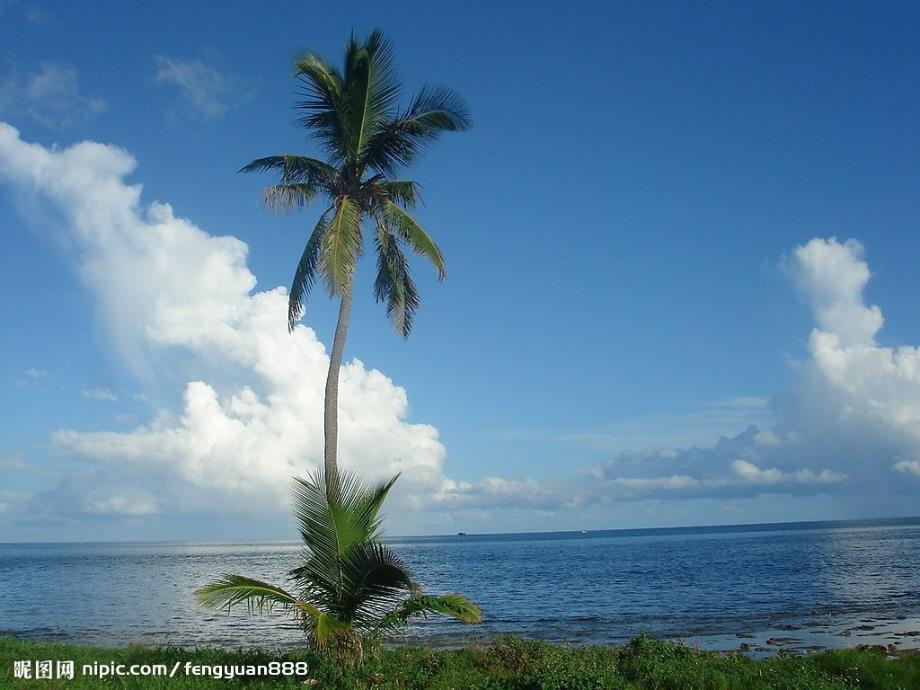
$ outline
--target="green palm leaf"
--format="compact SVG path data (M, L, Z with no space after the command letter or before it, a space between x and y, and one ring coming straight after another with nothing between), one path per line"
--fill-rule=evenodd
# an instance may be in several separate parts
M482 623L482 613L480 608L473 602L459 594L453 594L434 596L417 593L400 602L396 607L379 620L378 629L391 631L399 629L415 616L426 616L431 613L435 613L452 617L464 623L473 625Z
M366 526L365 529L368 535L368 539L375 539L379 537L381 529L381 521L379 517L379 512L390 491L401 474L398 473L392 477L382 480L372 487L362 492L354 507L354 514L359 523Z
M379 130L398 97L400 85L397 75L391 46L379 30L374 30L363 43L359 43L353 33L346 49L345 90L344 110L348 135L347 147L351 161L357 161L365 150L369 141Z
M271 185L265 189L263 198L264 204L269 211L287 213L301 209L317 196L318 190L315 185L302 184L285 184Z
M361 249L361 211L355 200L344 194L335 200L334 214L327 227L321 247L318 262L322 268L327 290L331 296L341 296L350 284Z
M328 479L320 470L305 478L294 478L294 512L302 538L310 547L312 555L329 559L340 559L350 546L376 540L380 534L381 524L378 511L399 475L381 482L368 490L356 476L346 471L340 472L334 477Z
M308 575L317 587L327 592L336 592L343 588L349 576L346 572L347 560L352 550L374 540L379 534L381 524L376 514L395 478L369 490L351 473L343 472L329 478L318 472L306 479L296 478L294 484L294 511L301 537L310 550L304 565L290 573L295 577Z
M338 70L320 57L311 53L306 53L295 62L295 75L301 83L300 93L303 99L295 106L306 113L297 121L300 125L312 131L335 161L340 162L347 156L345 131L342 121L343 89L343 80Z
M288 315L288 330L292 331L296 323L303 315L305 302L316 279L320 250L328 227L327 216L331 209L327 209L320 217L304 249L296 270L289 296Z
M322 192L329 192L334 189L335 169L323 161L307 157L286 154L257 159L240 169L241 173L272 171L277 169L281 174L281 183L267 187L264 193L264 205L271 211L289 212L303 207Z
M295 608L298 602L296 597L279 587L239 575L225 574L217 580L197 590L195 594L198 602L205 607L215 609L231 608L245 601L250 611L271 611L276 604L286 609Z
M256 159L239 170L240 173L279 171L282 175L282 183L305 183L313 185L330 184L335 179L336 169L324 162L313 158L289 154L284 154Z
M332 637L344 631L351 630L351 626L339 620L311 604L301 600L279 587L239 575L225 574L219 579L197 590L196 595L198 602L205 607L215 609L229 609L245 601L249 613L258 612L271 612L276 604L284 609L295 612L311 633L311 637L317 647L324 647Z
M388 316L393 324L394 330L404 337L408 337L413 324L414 315L420 302L414 282L411 278L405 256L398 245L397 238L390 233L385 225L381 223L378 227L377 240L378 272L374 287L375 295L378 302L385 302Z
M380 183L388 198L398 205L407 208L413 208L418 204L421 199L421 191L419 185L415 181L409 180L387 180Z
M421 152L444 132L467 130L471 125L471 118L464 100L459 94L445 87L426 85L418 93L405 113L396 115L388 122L380 127L379 131L368 144L362 163L367 167L387 176L393 176L400 168L411 164Z
M383 205L385 219L389 227L395 232L418 254L428 258L437 270L439 279L444 280L446 273L443 255L439 247L427 233L409 213L392 201L386 200Z
M425 84L414 98L403 119L403 128L418 135L434 137L445 131L463 131L472 127L472 119L464 99L456 92L446 87L438 85Z

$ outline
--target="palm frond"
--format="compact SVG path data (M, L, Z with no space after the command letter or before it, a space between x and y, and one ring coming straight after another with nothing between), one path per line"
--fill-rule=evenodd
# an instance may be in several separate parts
M279 587L246 577L232 574L224 574L220 578L196 591L195 596L200 605L213 609L229 609L241 603L245 602L249 611L271 611L274 606L279 605L285 609L290 609L297 606L298 602L296 597Z
M379 185L390 199L395 203L406 208L414 208L421 200L421 189L419 184L412 180L386 180L379 183Z
M343 161L347 154L345 133L342 120L343 94L343 78L336 68L315 54L306 53L295 61L295 75L301 83L300 93L303 100L296 104L296 108L306 113L298 120L298 124L312 131L335 161Z
M443 280L447 275L442 252L435 242L409 213L398 205L390 201L384 201L383 209L387 223L391 229L399 235L412 249L416 253L429 259L437 270L439 279Z
M344 94L342 110L344 127L347 137L347 149L351 160L357 162L371 139L388 119L398 97L400 86L391 45L379 30L374 30L363 43L359 43L354 32L346 48L345 61Z
M336 509L328 499L328 493L321 472L317 472L306 478L294 478L294 513L302 539L309 551L309 558L305 565L325 583L326 587L333 590L341 584L340 556L346 548L336 517ZM291 575L299 578L298 572L294 570Z
M404 128L418 135L436 138L443 131L464 131L472 127L472 119L467 104L460 94L444 86L426 83L415 96L403 118Z
M379 539L381 523L378 516L381 508L390 491L401 474L397 474L387 479L382 480L369 489L365 490L355 505L354 512L357 519L371 539Z
M327 478L320 469L306 477L294 479L294 513L302 538L313 554L331 553L340 558L353 545L377 539L380 535L379 509L399 475L384 481L368 489L355 474L345 471L337 472L334 477Z
M240 173L275 171L280 172L280 183L267 187L264 193L264 202L269 211L288 212L301 208L312 200L321 192L332 193L336 174L335 168L322 161L307 157L288 154L258 158L239 170Z
M407 571L396 555L376 541L380 531L379 510L396 478L392 478L369 488L352 473L342 472L328 478L320 470L305 478L297 478L294 483L295 513L302 538L307 548L303 564L289 573L309 599L334 616L360 626L364 620L374 620L391 608L399 592L408 590L411 584Z
M291 572L291 576L299 580L309 580L328 596L338 597L346 585L345 562L351 550L373 539L379 529L379 522L365 520L368 492L356 476L346 472L337 473L327 478L320 470L304 478L294 478L294 511L300 534L310 553L303 566Z
M344 195L335 200L334 215L328 224L320 250L318 261L323 273L327 290L330 296L341 296L350 284L361 249L361 211L357 203L350 196Z
M339 601L339 609L343 617L360 623L376 620L395 604L399 597L410 591L412 584L410 576L405 566L392 550L378 542L368 541L353 548L345 557L343 570L346 584Z
M295 273L289 296L288 315L288 331L292 331L304 312L306 300L315 281L319 254L328 225L327 217L331 207L321 215L305 247Z
M263 194L263 203L269 211L281 213L289 213L302 208L315 198L318 193L318 188L314 185L299 183L301 184L279 184L266 187Z
M437 596L416 595L417 598L422 598L429 611L452 617L466 624L477 625L482 623L482 612L480 607L466 597L456 593Z
M256 159L240 169L239 173L263 172L275 170L281 172L281 180L283 184L296 183L306 183L316 185L328 183L335 177L336 170L327 163L313 158L289 154L284 154Z
M385 224L379 223L376 239L378 271L374 286L376 301L385 303L387 312L395 331L404 337L408 337L411 331L415 313L418 308L420 301L416 287L410 275L406 258L398 245L397 239Z
M393 176L399 168L409 165L426 147L446 131L463 131L471 127L471 118L464 100L459 94L445 87L426 84L414 98L405 113L396 115L392 120L382 126L369 143L362 159L362 164L387 176Z
M317 648L323 648L336 636L352 630L353 626L336 618L332 615L308 602L301 600L279 587L239 575L225 574L219 579L197 590L196 597L200 604L210 609L228 609L245 602L249 613L271 612L275 606L279 606L287 612L295 612Z
M387 631L395 631L406 625L412 617L434 613L449 616L469 625L482 624L482 613L480 608L473 602L459 594L450 594L438 596L427 595L416 593L401 602L393 609L379 620L378 630Z

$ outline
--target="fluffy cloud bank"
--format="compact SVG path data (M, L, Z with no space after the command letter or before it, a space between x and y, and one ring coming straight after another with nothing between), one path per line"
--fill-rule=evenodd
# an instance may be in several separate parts
M808 340L809 359L796 365L797 382L793 390L776 396L771 403L778 421L771 429L751 428L735 437L723 438L712 447L628 454L589 469L586 474L606 486L642 488L660 495L715 496L752 495L766 490L796 494L833 490L863 494L873 491L916 492L920 485L903 484L904 475L920 475L916 460L906 459L920 455L920 349L909 346L891 348L880 345L876 338L884 322L880 307L866 304L862 295L871 275L859 242L816 238L797 248L783 261L783 267L809 305L817 323Z
M38 495L0 493L0 513L7 517L28 514L44 519L144 518L158 514L285 514L289 478L318 465L322 451L322 393L328 358L314 331L302 325L287 334L285 289L259 290L246 262L247 246L235 237L210 235L160 202L141 203L142 186L126 182L136 166L132 155L117 147L86 141L61 150L23 141L14 127L0 123L0 178L15 189L27 215L29 197L57 210L75 248L80 277L94 298L112 344L141 377L171 380L182 375L182 402L129 431L56 431L52 437L58 451L85 464L80 470L61 470ZM444 474L445 450L432 426L407 422L407 393L383 374L354 359L343 368L340 398L340 460L370 477L405 471L395 505L445 514L497 510L555 513L650 499L732 499L774 494L801 496L879 491L915 497L920 479L920 353L916 347L886 348L875 340L884 322L880 308L865 304L863 291L871 275L858 242L814 238L784 259L784 268L813 311L816 326L808 341L808 358L797 365L796 386L770 402L776 424L768 428L753 427L708 447L630 452L553 481L493 476L473 482L454 481ZM115 402L116 394L92 396Z
M60 211L77 248L80 276L100 306L103 323L119 350L136 370L156 375L176 367L182 351L189 369L208 372L208 378L188 380L180 412L163 411L147 424L125 433L58 431L52 438L60 449L105 469L72 477L76 494L86 494L81 508L89 512L139 514L206 507L258 512L285 508L290 477L317 465L322 453L322 395L328 357L312 329L300 325L292 335L286 331L286 290L255 291L256 280L246 265L247 245L233 237L210 235L162 203L141 204L141 187L124 182L136 163L124 149L87 141L61 150L24 142L14 128L0 123L0 178ZM355 360L343 367L340 399L340 457L344 464L373 477L408 470L403 483L416 491L440 488L444 449L433 426L406 423L407 395L388 378ZM127 476L146 486L156 486L157 499L119 489Z
M888 511L901 512L908 510L920 487L920 429L920 349L913 347L888 348L876 342L884 321L880 307L864 302L863 293L871 275L859 242L816 238L797 248L783 261L783 267L812 310L816 325L808 340L808 359L796 364L797 382L792 390L775 396L770 405L778 422L765 430L754 426L735 436L721 438L714 446L625 453L581 471L579 480L540 482L492 477L477 483L453 483L434 499L452 507L510 506L548 511L647 499L736 499L768 494L799 496L836 493L848 502L886 497Z
M837 417L834 421L866 424L900 434L915 442L920 440L920 350L909 345L896 348L882 347L875 340L884 322L880 308L863 304L862 292L869 278L869 268L862 258L862 246L851 240L843 244L832 240L813 240L796 250L788 268L811 304L818 326L811 333L808 346L812 357L807 384L817 388L816 392L831 398L826 412Z

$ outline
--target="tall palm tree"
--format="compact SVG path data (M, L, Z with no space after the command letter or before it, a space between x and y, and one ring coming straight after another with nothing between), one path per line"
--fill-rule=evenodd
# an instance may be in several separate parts
M265 190L264 201L270 210L293 211L321 196L326 207L319 217L296 268L289 299L288 326L291 331L303 314L305 302L317 277L321 276L329 296L340 300L325 389L324 424L324 475L331 479L337 471L337 414L339 373L350 314L355 266L364 249L364 223L372 223L377 259L377 273L374 289L377 302L384 302L396 331L407 338L420 300L408 268L404 247L430 260L442 280L445 275L444 257L435 242L409 213L420 199L418 183L398 174L444 131L463 131L471 125L470 117L462 97L447 88L425 84L404 108L398 105L400 86L391 47L380 31L374 31L361 43L353 33L346 46L342 71L311 52L296 60L296 75L302 86L303 100L296 105L304 113L298 121L324 147L328 161L290 154L260 158L242 168L241 172L277 171L281 180Z
M228 574L196 591L198 601L209 608L225 610L244 602L250 611L270 610L277 606L295 616L307 633L312 647L361 655L363 640L375 640L402 629L413 616L435 613L451 616L469 624L481 623L481 611L475 604L459 594L433 596L424 594L412 580L404 564L390 549L379 542L381 523L378 513L397 476L368 489L355 475L343 471L325 479L321 471L305 479L295 479L295 514L305 549L302 565L289 572L294 587L290 590L240 575Z

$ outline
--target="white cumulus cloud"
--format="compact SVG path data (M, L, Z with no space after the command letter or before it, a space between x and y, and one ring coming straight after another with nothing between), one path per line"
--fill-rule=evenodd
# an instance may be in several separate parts
M858 437L859 445L876 444L874 463L878 466L896 448L907 454L920 450L920 349L913 346L887 347L878 343L877 336L884 322L880 307L863 303L863 292L870 275L861 244L851 240L843 243L832 238L813 240L795 250L787 266L813 309L817 323L809 338L810 359L803 370L799 389L782 404L790 426L797 423L810 426L813 433L844 438Z
M909 461L900 461L894 464L891 468L895 471L903 474L920 476L920 460L913 460Z
M846 480L846 475L826 469L824 469L817 473L809 469L802 469L792 472L784 472L776 468L769 468L763 469L755 464L738 458L731 465L735 474L744 479L754 483L773 484L784 482L795 482L803 484L816 483L825 484Z

